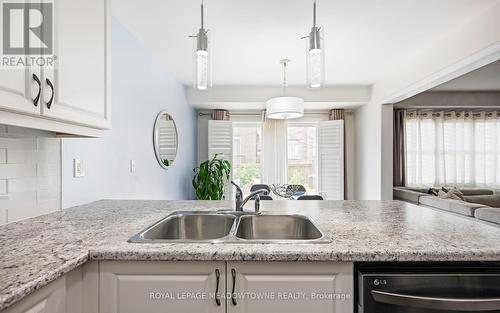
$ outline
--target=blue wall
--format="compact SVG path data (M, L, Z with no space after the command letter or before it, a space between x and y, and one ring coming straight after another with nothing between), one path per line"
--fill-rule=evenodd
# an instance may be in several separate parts
M184 87L174 79L162 65L115 19L112 28L112 130L106 132L104 138L94 139L77 139L69 138L63 139L63 208L102 199L190 199L194 197L190 181L196 158L196 112L185 100ZM178 129L179 143L178 155L173 166L167 170L162 169L156 161L153 148L153 127L156 116L160 110L167 110L174 118ZM85 162L86 176L82 178L73 178L73 158L80 158ZM129 167L131 158L136 161L136 171L131 174Z

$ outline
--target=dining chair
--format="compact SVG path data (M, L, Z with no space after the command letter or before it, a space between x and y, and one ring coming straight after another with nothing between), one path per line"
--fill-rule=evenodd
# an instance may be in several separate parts
M267 194L268 196L271 190L270 187L266 184L255 184L251 186L250 191L251 192L258 190L263 189L267 190L266 196Z
M262 200L273 200L273 198L271 196L267 195L261 195L260 198Z
M297 198L297 200L324 200L322 196L318 195L302 195Z

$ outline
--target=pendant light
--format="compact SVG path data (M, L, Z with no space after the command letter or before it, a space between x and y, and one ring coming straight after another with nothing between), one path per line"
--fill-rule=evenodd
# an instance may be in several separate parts
M314 0L313 7L313 26L308 36L302 37L302 39L307 38L306 50L307 66L307 85L311 88L321 88L324 84L324 77L325 73L324 64L324 48L323 39L321 35L321 27L316 27L316 0Z
M209 43L207 33L209 32L204 27L204 6L202 0L201 5L201 27L196 35L189 37L195 38L193 58L194 57L193 67L194 69L194 83L193 88L200 90L206 90L211 84L210 62L209 47Z
M283 66L283 96L269 99L266 103L266 117L270 119L290 119L302 117L304 114L304 110L303 106L304 102L303 98L286 96L287 81L286 76L286 72L287 66L291 61L288 59L283 59L279 61Z

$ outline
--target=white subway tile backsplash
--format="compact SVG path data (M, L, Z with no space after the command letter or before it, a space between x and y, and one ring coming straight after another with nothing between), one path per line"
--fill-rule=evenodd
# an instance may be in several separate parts
M13 149L36 149L36 138L25 138L5 137L0 137L0 148Z
M30 204L34 202L36 205L37 196L37 192L35 191L24 191L26 192L10 193L8 195L9 199L4 199L0 198L0 207L2 208L9 209L16 208L23 205ZM30 205L30 209L34 207ZM9 214L10 216L10 211Z
M7 209L1 208L0 209L0 225L2 225L6 224L8 220L7 219L7 211L8 213Z
M14 149L9 149L7 152L7 162L10 164L36 163L38 159L36 156L37 156L37 152L36 150Z
M5 149L0 149L0 164L2 163L6 163L7 157L7 150Z
M52 200L58 200L60 197L60 191L57 189L39 189L37 192L37 198L39 201Z
M16 222L25 219L45 214L44 212L38 212L37 205L37 200L27 201L20 203L16 206L9 206L7 213L8 219L8 223Z
M53 175L51 176L37 177L37 188L42 189L55 188L59 190L61 190L61 179L60 175Z
M61 210L61 141L48 132L9 126L0 125L0 224L13 222L26 218Z
M55 155L60 155L60 139L56 138L46 138L38 137L37 140L38 150L41 151L47 151L53 153L55 157Z
M7 180L3 179L1 180L0 181L0 195L2 194L6 194L7 192Z
M37 170L36 168L36 164L0 164L0 179L6 179L24 177L36 177Z
M37 189L37 177L26 177L22 178L8 179L8 191L14 193L30 191L36 191Z
M52 199L48 200L39 200L37 203L37 215L53 213L53 212L60 211L59 207L61 206L60 199Z
M40 163L42 164L37 164L37 172L39 177L49 176L60 175L61 173L61 165L58 163Z

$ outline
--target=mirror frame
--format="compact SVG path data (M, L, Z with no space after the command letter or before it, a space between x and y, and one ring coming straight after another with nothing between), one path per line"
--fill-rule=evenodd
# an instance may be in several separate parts
M164 110L161 110L157 115L154 123L153 132L153 144L155 156L157 162L162 168L166 170L168 169L176 163L175 161L177 158L178 149L179 145L179 135L177 127L175 120L172 115L168 111ZM173 164L169 166L167 166L161 162L159 152L158 141L158 137L156 134L156 129L160 119L164 114L168 114L172 119L173 121L177 139L176 142L176 153Z

